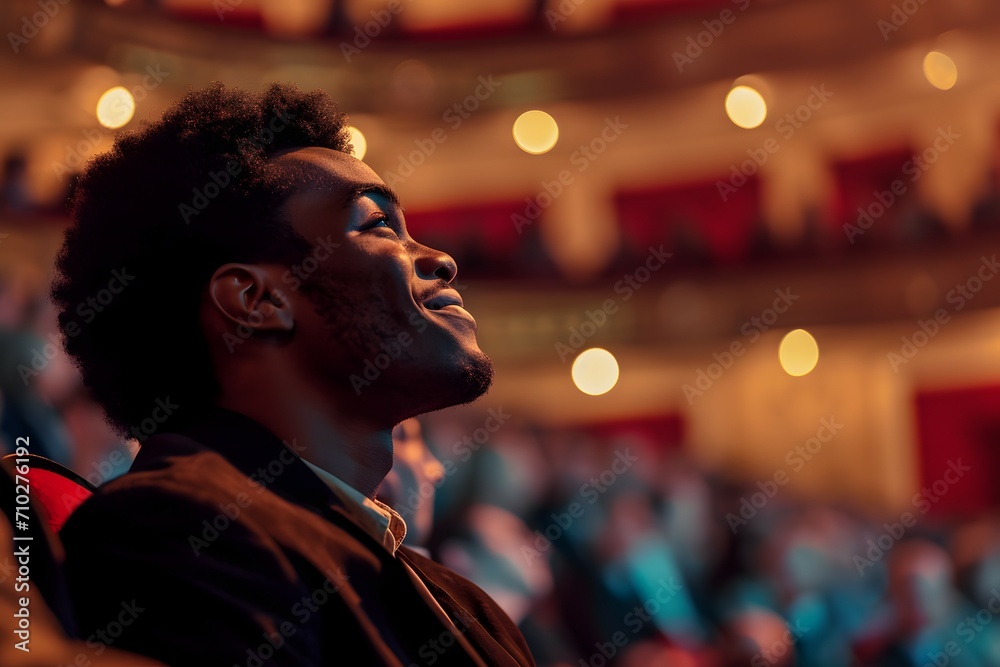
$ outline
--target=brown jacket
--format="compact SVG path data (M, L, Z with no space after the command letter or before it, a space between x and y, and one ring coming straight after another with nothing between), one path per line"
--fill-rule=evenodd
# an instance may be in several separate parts
M361 528L351 512L287 445L251 419L221 409L211 418L182 432L153 436L145 442L129 473L103 486L71 516L61 534L66 547L70 586L83 637L103 629L111 644L179 666L259 667L263 665L498 665L514 667L534 664L524 639L510 619L481 589L448 569L402 546L394 557Z

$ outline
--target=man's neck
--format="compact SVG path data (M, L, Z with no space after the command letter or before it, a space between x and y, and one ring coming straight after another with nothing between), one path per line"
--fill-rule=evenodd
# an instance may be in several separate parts
M374 427L362 417L342 414L327 396L318 396L308 391L288 391L273 384L266 388L259 383L239 383L242 388L226 391L219 403L220 407L242 414L254 420L283 440L294 445L297 454L314 465L330 473L368 498L373 499L382 481L391 468L393 459L391 429Z

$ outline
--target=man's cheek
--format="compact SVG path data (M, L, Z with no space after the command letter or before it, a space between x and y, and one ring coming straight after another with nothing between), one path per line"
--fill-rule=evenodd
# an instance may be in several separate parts
M418 336L427 330L428 324L427 319L420 312L412 312L409 317L409 321Z

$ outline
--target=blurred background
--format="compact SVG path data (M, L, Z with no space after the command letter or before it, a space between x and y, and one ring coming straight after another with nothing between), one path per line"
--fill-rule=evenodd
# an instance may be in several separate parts
M275 80L325 90L350 114L356 152L402 196L411 235L456 257L460 290L479 323L480 344L497 365L496 386L476 404L436 413L397 427L397 467L383 491L409 521L411 542L486 588L521 626L540 665L1000 665L1000 483L1000 263L1000 5L986 0L514 0L4 0L0 70L0 451L21 433L95 484L126 471L139 443L115 439L63 353L46 293L76 173L120 131L154 119L185 93L215 81L256 90Z

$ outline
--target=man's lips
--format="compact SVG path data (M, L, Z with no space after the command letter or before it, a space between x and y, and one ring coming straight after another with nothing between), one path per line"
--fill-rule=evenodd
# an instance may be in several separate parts
M453 305L463 307L464 303L458 292L452 289L443 289L422 302L425 308L432 310L439 310L448 306Z
M459 316L470 321L475 325L475 320L471 314L464 308L464 303L458 292L453 289L443 289L421 302L425 309L442 314Z

